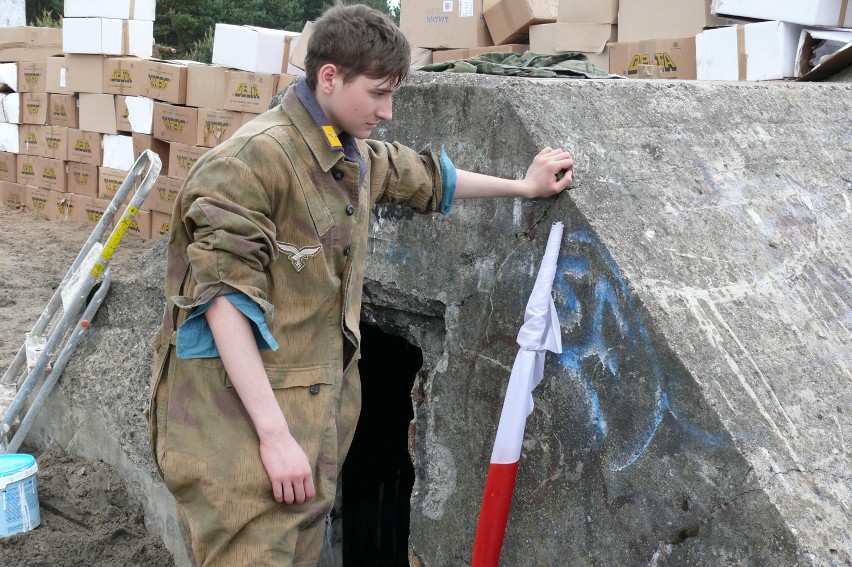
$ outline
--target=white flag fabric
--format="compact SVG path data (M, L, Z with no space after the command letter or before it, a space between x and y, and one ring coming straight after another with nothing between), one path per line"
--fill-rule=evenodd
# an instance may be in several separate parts
M515 360L509 381L490 463L506 464L517 462L520 456L526 420L533 408L532 390L542 381L546 350L556 353L562 353L560 324L553 299L551 295L564 227L560 221L552 226L544 256L525 311L524 321L517 338L520 348Z

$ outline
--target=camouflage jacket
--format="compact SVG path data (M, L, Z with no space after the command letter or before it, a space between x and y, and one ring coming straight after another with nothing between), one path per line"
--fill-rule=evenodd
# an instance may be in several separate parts
M224 291L237 290L260 306L272 335L282 348L261 351L266 368L285 370L324 365L342 359L344 340L357 348L360 339L359 324L369 218L373 204L392 201L425 213L439 209L443 195L440 158L429 150L419 154L406 146L369 140L355 140L365 165L344 159L341 143L330 128L318 124L290 87L282 103L241 128L234 137L203 156L192 168L176 201L170 234L166 281L166 306L163 323L155 344L175 343L175 331L195 307L203 305ZM158 349L158 358L164 358L168 349Z

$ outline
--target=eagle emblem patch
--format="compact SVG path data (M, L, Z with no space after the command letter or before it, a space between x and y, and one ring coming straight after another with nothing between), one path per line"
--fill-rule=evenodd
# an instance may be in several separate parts
M315 257L318 253L322 251L322 245L299 248L291 244L278 242L277 245L278 249L283 253L288 256L295 270L299 273L305 266L305 262L309 259Z

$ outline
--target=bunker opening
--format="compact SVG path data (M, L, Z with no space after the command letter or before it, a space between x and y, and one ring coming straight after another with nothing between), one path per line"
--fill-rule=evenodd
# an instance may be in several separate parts
M409 451L409 426L413 416L411 393L417 374L423 364L422 350L400 337L386 333L377 326L361 322L362 357L359 363L362 386L362 411L350 451L344 463L342 474L342 544L343 566L350 567L368 565L376 567L400 567L408 565L408 550L410 501L414 478L414 470Z

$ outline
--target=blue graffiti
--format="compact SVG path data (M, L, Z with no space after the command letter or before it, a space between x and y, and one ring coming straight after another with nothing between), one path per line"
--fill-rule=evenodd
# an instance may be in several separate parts
M627 444L624 451L610 450L610 468L616 471L625 469L635 463L646 451L668 415L689 434L705 443L717 446L723 443L721 438L707 433L679 418L673 407L666 382L666 376L644 320L614 260L596 236L585 229L568 233L568 239L583 251L583 256L569 255L560 258L555 285L557 307L562 325L572 329L567 340L563 339L563 351L558 361L580 384L586 396L593 449L602 450L612 434L605 407L609 403L618 403L627 387L653 389L653 403L648 414L629 416L638 427L628 428L630 439L620 441ZM647 382L624 384L621 358L630 358L631 367L640 368Z

